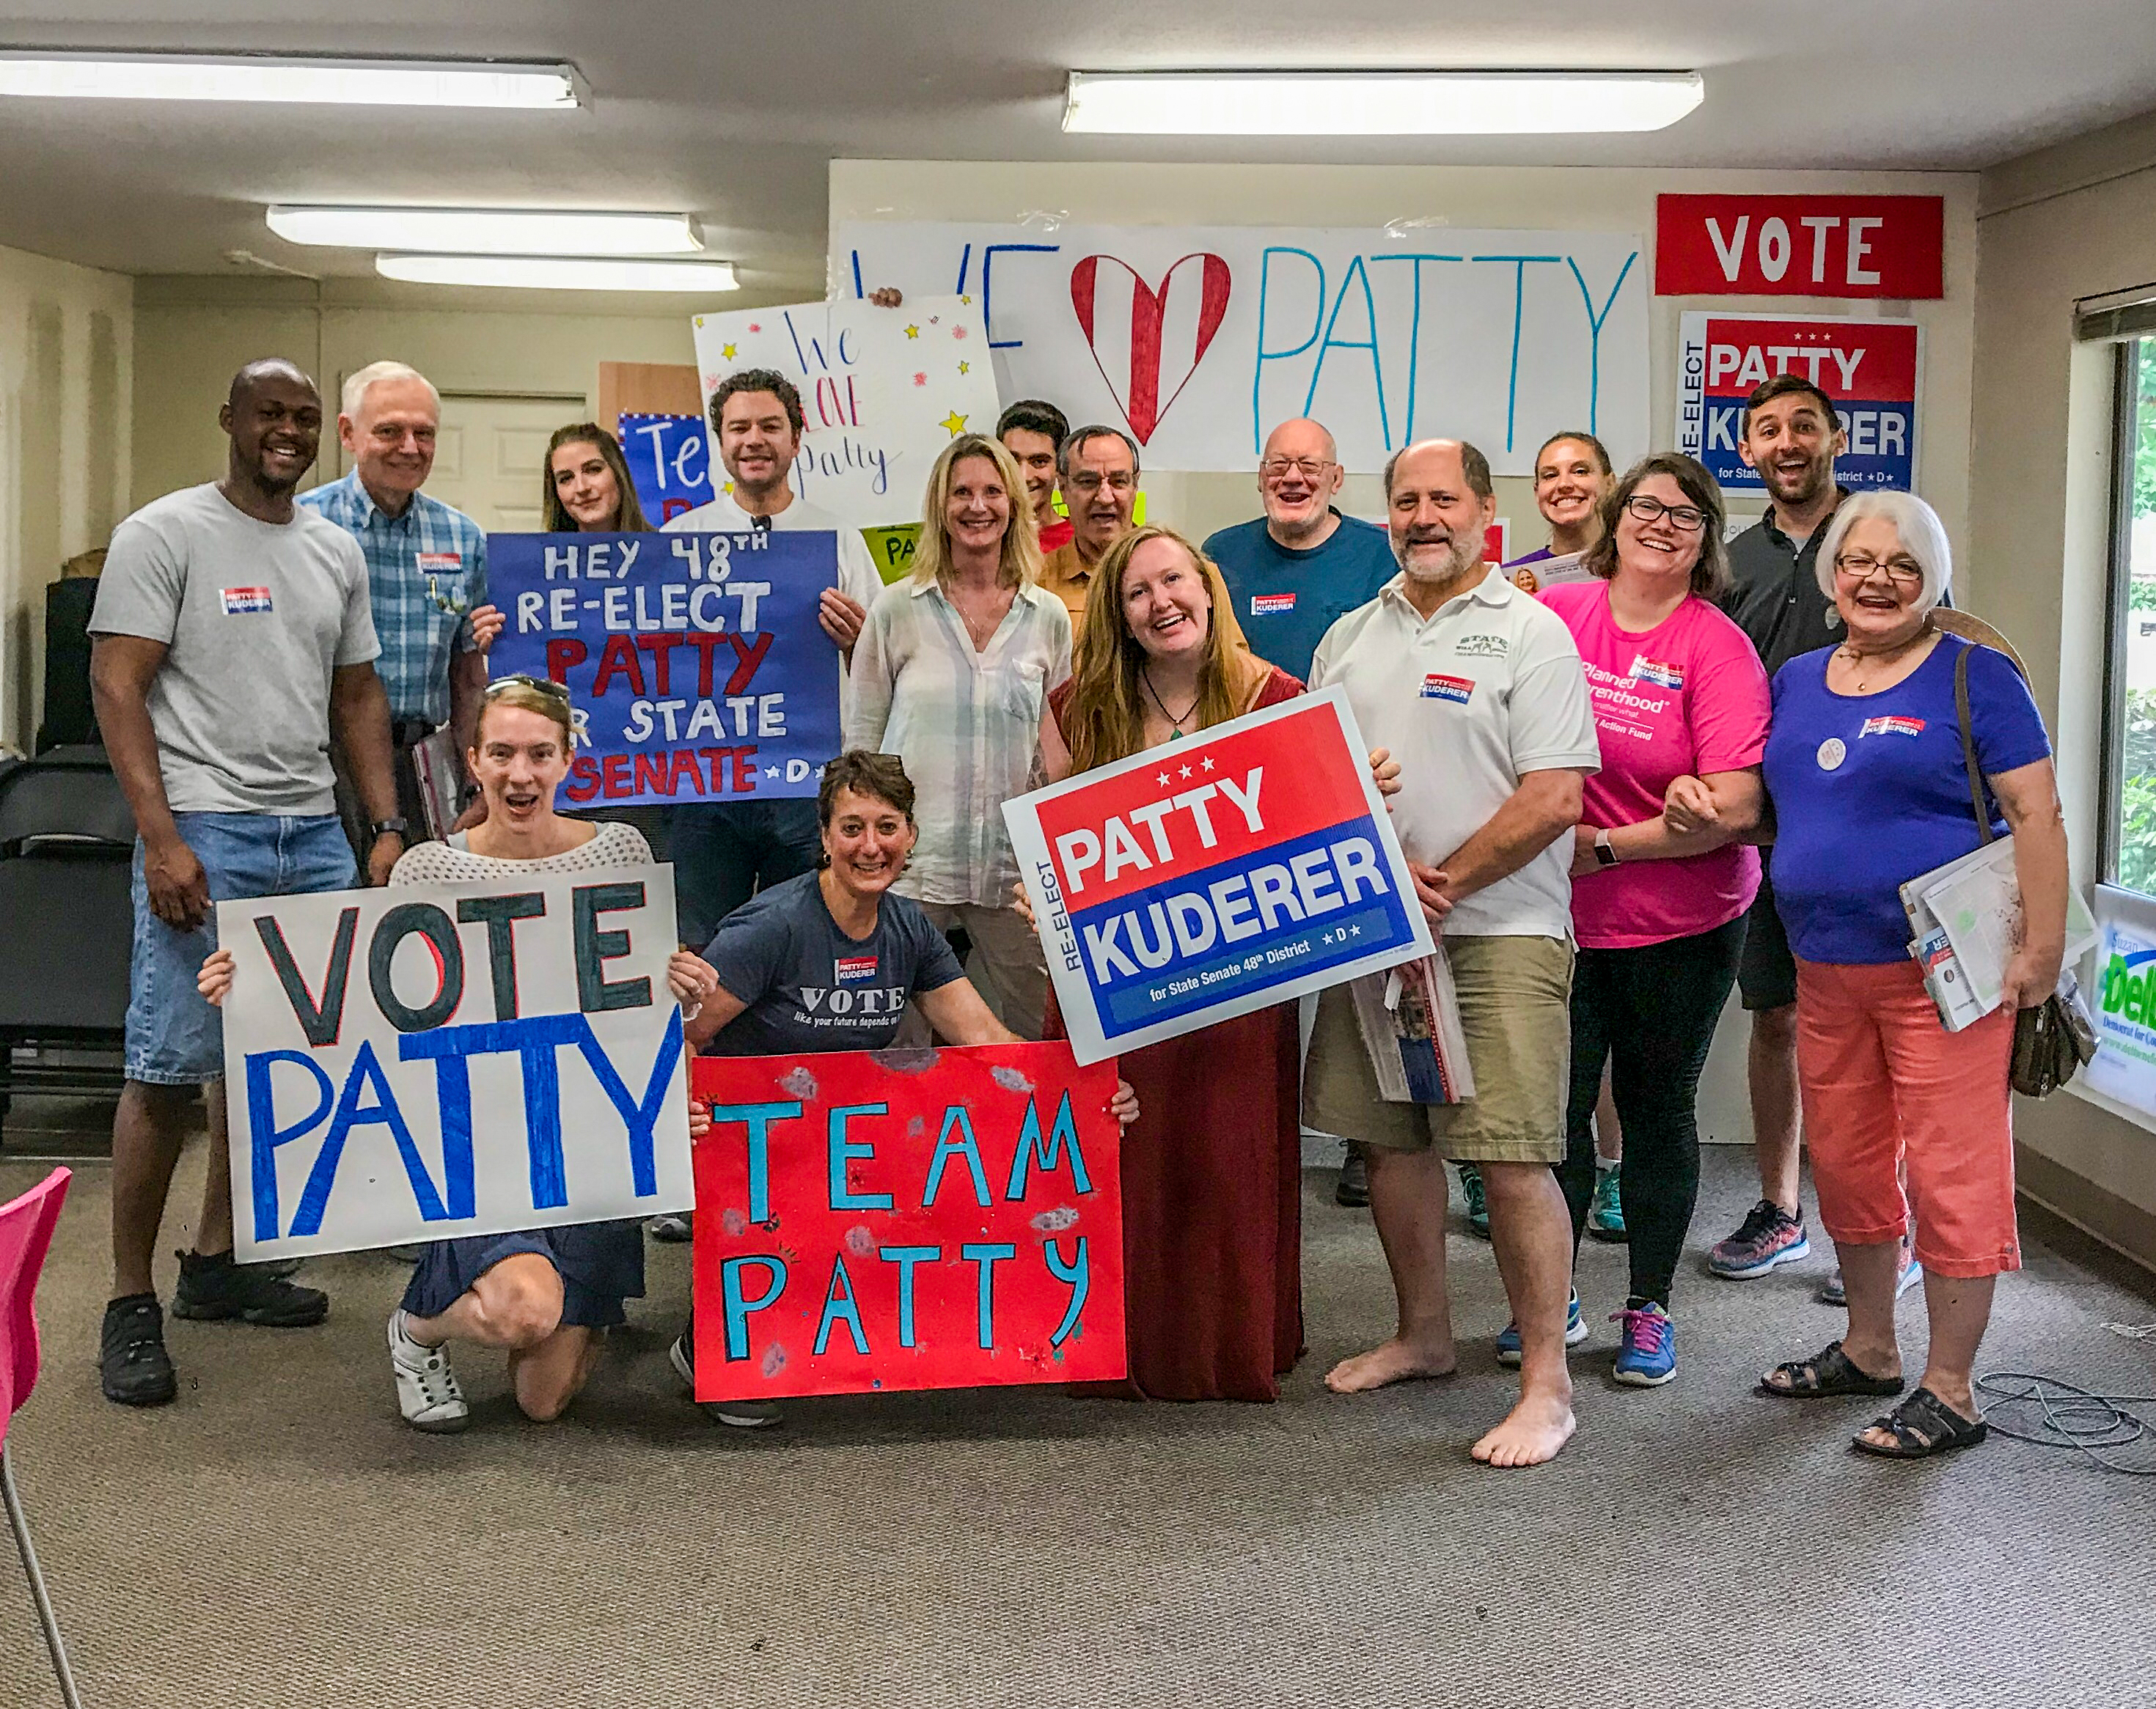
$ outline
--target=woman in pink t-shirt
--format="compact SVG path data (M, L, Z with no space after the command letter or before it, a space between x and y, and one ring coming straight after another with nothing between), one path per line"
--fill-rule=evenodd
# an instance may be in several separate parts
M1571 1002L1573 1039L1567 1160L1559 1171L1578 1239L1595 1183L1591 1117L1606 1059L1625 1140L1624 1206L1630 1237L1630 1281L1614 1375L1620 1383L1654 1387L1676 1373L1668 1296L1697 1200L1699 1162L1695 1089L1737 967L1759 870L1756 852L1735 840L1758 822L1763 798L1759 772L1769 721L1768 681L1746 635L1711 603L1727 582L1722 495L1711 474L1690 457L1657 453L1631 468L1603 503L1604 536L1583 562L1595 580L1552 588L1541 597L1567 624L1580 651L1597 721L1603 768L1586 782L1573 863L1573 925L1578 948ZM1712 797L1712 823L1682 834L1663 819L1666 790L1678 777L1698 778Z

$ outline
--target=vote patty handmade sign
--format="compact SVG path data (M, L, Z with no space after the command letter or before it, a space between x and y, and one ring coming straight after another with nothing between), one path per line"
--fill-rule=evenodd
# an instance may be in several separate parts
M1727 492L1763 495L1764 485L1739 454L1744 401L1754 387L1774 375L1794 372L1815 383L1833 400L1847 437L1847 449L1835 459L1835 478L1845 487L1911 489L1914 484L1922 395L1922 328L1912 320L1809 317L1759 318L1712 313L1687 313L1681 316L1677 447L1705 464Z
M490 654L495 675L520 673L562 683L571 690L576 750L561 800L572 807L814 796L823 763L839 751L839 653L817 618L821 593L836 584L836 536L827 532L773 531L738 535L690 533L490 535L489 575L506 624Z
M834 226L830 272L835 290L858 295L886 285L916 290L975 294L1003 396L1053 398L1073 420L1123 425L1142 445L1147 469L1250 472L1268 433L1283 419L1312 414L1332 429L1348 469L1374 474L1398 447L1440 432L1476 442L1499 474L1531 475L1533 453L1550 433L1584 427L1601 435L1620 468L1648 449L1648 282L1640 241L1627 234L1400 227L1389 229L971 224L852 221Z
M789 475L793 490L799 497L864 529L919 521L927 475L936 457L960 433L993 434L999 408L993 367L980 327L978 303L969 295L910 297L898 310L880 308L850 295L838 300L695 316L694 337L706 413L717 387L732 373L752 368L773 369L787 377L801 393L805 423L801 449ZM716 481L730 490L716 450L710 459Z
M1655 290L1657 295L1778 295L1926 300L1943 297L1943 198L1936 196L1835 195L1668 194L1658 195Z
M625 413L618 418L619 438L639 503L648 521L660 525L712 500L707 439L703 419L700 416Z
M1078 1061L1086 1064L1432 952L1431 938L1343 692L1335 688L1223 724L1006 803L1003 809L1034 912L1060 1009Z
M787 1057L697 1059L691 1084L712 1110L712 1130L696 1147L695 1291L696 1396L700 1400L1115 1378L1126 1375L1117 1122L1106 1107L1116 1085L1113 1064L1077 1067L1066 1044L1025 1044Z
M218 940L236 961L223 1019L237 1255L249 1261L678 1211L692 1204L681 1014L665 980L675 931L670 868L653 866L468 885L414 886L227 901L218 904Z

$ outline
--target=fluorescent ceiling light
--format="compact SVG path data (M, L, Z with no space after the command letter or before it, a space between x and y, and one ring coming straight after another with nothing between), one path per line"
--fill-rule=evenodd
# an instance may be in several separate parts
M0 95L148 100L464 107L569 109L580 105L581 84L573 68L565 64L408 59L346 59L295 57L72 53L0 50Z
M389 279L429 284L570 290L691 293L734 290L739 286L732 262L712 260L598 259L475 254L382 254L376 256L377 272Z
M1647 131L1665 128L1691 111L1702 99L1702 79L1697 72L1507 71L1073 73L1070 74L1064 130L1072 132L1219 136L1501 134Z
M696 253L703 248L693 222L685 214L545 210L270 206L266 222L273 233L294 244L400 250L427 250L522 255L615 256Z

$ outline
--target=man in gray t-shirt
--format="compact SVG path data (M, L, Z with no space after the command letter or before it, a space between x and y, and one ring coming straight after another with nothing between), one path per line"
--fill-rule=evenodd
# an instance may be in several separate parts
M122 522L112 539L91 620L93 692L103 738L138 827L133 872L134 940L123 1091L116 1115L112 1198L115 1293L104 1316L100 1368L106 1398L127 1405L162 1404L177 1393L151 1271L153 1251L194 1091L223 1076L223 1029L194 982L214 942L213 901L349 888L357 875L333 803L331 742L346 754L376 826L368 880L382 884L404 843L391 778L387 701L372 662L378 652L361 548L336 525L293 505L293 491L316 456L323 413L313 381L287 362L269 359L241 369L219 417L231 444L223 479L161 498ZM220 1083L208 1096L212 1150L194 1251L182 1255L175 1314L282 1327L318 1323L327 1312L326 1295L234 1262L224 1103Z

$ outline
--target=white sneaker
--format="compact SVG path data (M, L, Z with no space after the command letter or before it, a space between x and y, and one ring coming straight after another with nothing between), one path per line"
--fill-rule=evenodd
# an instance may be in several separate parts
M388 1321L387 1336L400 1410L404 1419L414 1428L428 1433L445 1434L464 1430L469 1423L470 1411L444 1347L422 1345L408 1334L406 1311L399 1307Z

